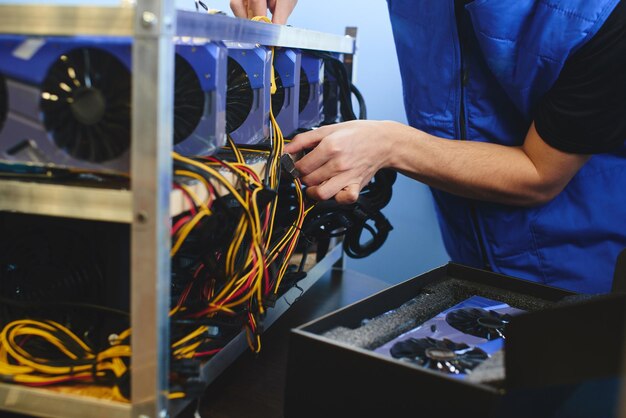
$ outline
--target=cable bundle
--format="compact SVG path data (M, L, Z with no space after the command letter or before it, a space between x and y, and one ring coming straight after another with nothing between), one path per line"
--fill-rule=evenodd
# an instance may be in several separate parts
M96 353L71 331L59 323L51 321L17 320L6 326L0 333L0 380L32 386L44 386L62 383L91 383L112 386L115 399L123 400L128 398L128 388L126 380L130 351L127 335L120 337L119 341L106 350Z

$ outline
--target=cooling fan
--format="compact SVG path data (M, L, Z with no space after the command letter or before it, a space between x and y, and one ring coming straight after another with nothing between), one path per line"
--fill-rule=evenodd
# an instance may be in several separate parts
M220 42L183 43L177 39L175 66L174 119L174 150L180 154L189 156L210 155L226 144L226 98L227 64L228 55L226 47Z
M282 48L276 50L276 55L274 60L275 74L275 80L277 88L276 93L272 95L272 107L273 113L282 131L285 136L291 136L298 128L300 81L301 53L295 50Z
M226 103L226 131L237 144L255 144L269 138L269 118L271 95L270 85L271 71L271 51L263 47L253 45L229 43L228 48L228 69Z
M508 314L500 314L492 310L488 310L477 308L465 308L451 311L446 316L446 322L454 328L464 333L489 340L493 340L499 338L505 338L505 330L506 326L510 321L512 317Z
M324 87L324 63L322 59L303 52L301 60L300 83L299 112L299 128L304 129L309 129L319 126L324 119L323 93Z
M0 133L0 158L12 161L47 164L96 171L124 173L129 172L129 153L131 142L131 39L76 38L33 39L3 36L0 40L0 71L6 75L9 103L6 122ZM225 47L214 44L190 45L182 44L176 46L175 119L174 127L176 150L184 154L210 154L225 143L224 123L225 87L219 90L218 83L225 84Z
M439 371L448 374L468 374L482 362L489 357L483 350L460 343L460 344L447 339L439 340L431 338L422 338L420 339L410 338L406 340L398 342L391 347L390 352L394 358L408 360L426 368Z

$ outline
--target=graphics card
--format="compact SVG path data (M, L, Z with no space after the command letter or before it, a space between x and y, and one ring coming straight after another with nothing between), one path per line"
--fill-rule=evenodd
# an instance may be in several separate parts
M324 85L324 63L322 59L305 52L302 52L302 62L300 76L299 118L299 128L304 129L308 129L319 126L324 119L323 95Z
M201 40L186 38L177 38L176 43L174 109L174 150L182 155L193 156L205 156L213 154L226 143L226 99L227 65L228 54L225 45L220 42L209 42Z
M65 38L29 38L3 35L0 39L0 72L6 79L6 91L4 98L0 87L0 103L6 103L6 120L0 131L0 160L51 165L97 171L125 173L129 171L129 151L131 143L131 40L126 38L105 38L87 37ZM179 40L176 48L174 136L175 150L187 155L210 154L225 142L224 124L226 52L222 44L183 42Z
M273 113L284 135L289 136L298 129L299 115L300 80L301 54L298 50L282 48L276 49L276 55L274 59L275 79L277 90L272 96L272 107Z
M464 377L491 355L503 348L507 325L513 316L523 312L504 303L478 296L474 296L446 310L414 329L392 340L375 350L376 352L455 376Z
M271 95L271 51L264 47L249 44L227 43L228 53L227 100L226 125L226 130L236 144L255 144L269 138L269 118Z

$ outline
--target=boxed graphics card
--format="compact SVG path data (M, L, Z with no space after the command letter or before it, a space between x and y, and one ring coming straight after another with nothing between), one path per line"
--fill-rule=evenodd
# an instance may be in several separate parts
M408 415L432 417L465 416L496 417L558 416L551 413L571 403L598 399L603 405L594 405L595 411L605 407L606 415L580 415L585 416L612 416L609 410L616 402L621 359L626 311L624 297L596 298L451 263L386 290L293 330L290 341L285 402L286 418L365 416L397 417ZM612 347L603 351L611 355L599 361L599 368L589 361L585 367L577 367L590 345ZM595 385L581 394L581 382L593 381ZM607 323L615 332L607 333L600 323ZM594 394L599 388L604 395L601 402ZM535 407L541 399L544 414Z

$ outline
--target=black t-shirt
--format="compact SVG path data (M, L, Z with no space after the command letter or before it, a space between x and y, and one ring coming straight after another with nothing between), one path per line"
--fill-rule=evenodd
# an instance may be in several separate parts
M534 117L537 131L544 141L555 148L568 153L589 154L605 153L615 150L626 142L626 1L621 1L595 36L569 57L556 82L537 106Z

